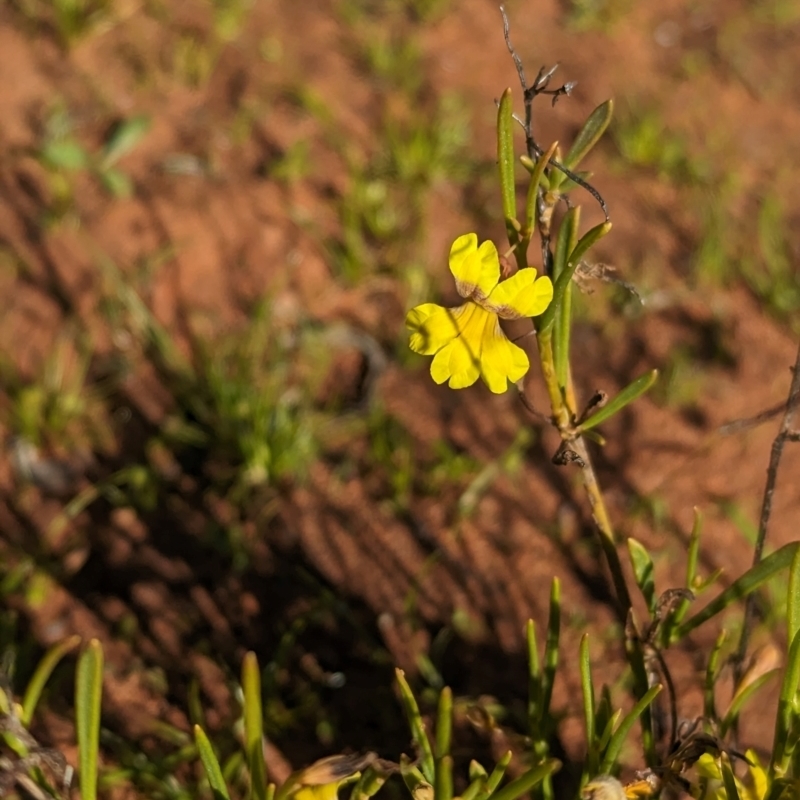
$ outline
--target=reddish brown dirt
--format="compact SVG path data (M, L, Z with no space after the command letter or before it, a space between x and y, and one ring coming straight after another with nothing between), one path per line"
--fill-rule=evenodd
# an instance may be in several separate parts
M295 765L331 749L377 747L391 756L408 743L392 707L389 664L374 665L373 654L385 647L393 662L413 672L435 633L458 617L460 634L442 662L445 679L462 695L494 694L514 708L524 694L523 629L528 617L545 625L550 579L559 576L565 605L564 660L575 660L581 633L590 629L598 674L613 681L620 658L605 634L616 617L575 471L551 466L557 436L543 426L514 476L500 476L465 521L454 511L462 486L433 497L417 494L404 514L392 511L381 476L346 474L324 460L240 522L253 556L247 569L223 571L209 530L226 523L231 512L186 463L179 464L170 506L139 514L98 501L76 520L67 539L85 543L67 555L45 535L63 503L17 483L6 464L0 473L0 530L7 555L25 553L52 572L45 604L17 600L21 628L43 647L73 633L100 638L106 650L105 723L126 735L146 742L153 717L187 728L187 684L197 680L212 729L230 714L229 682L248 648L269 662L289 621L314 613L289 662L322 697L336 730L328 742L296 730L278 742ZM200 2L165 4L172 26L161 25L133 2L121 20L65 51L44 29L31 28L8 3L0 7L0 244L2 248L0 348L30 378L66 326L81 320L93 334L97 365L114 347L99 312L98 253L105 253L130 276L137 261L165 251L142 295L183 351L189 329L220 332L241 322L248 304L268 290L324 325L344 319L388 347L403 336L404 290L396 280L352 288L334 278L321 242L338 227L330 201L347 187L345 167L324 141L324 130L287 97L289 87L310 86L357 148L373 148L376 99L385 88L353 56L333 3L255 3L239 41L224 47L206 85L187 89L168 73L176 31L209 31L209 9ZM621 536L634 536L656 551L659 587L680 585L693 506L706 510L702 569L724 568L726 581L748 567L751 550L720 504L733 499L749 520L756 520L775 421L724 437L720 425L774 406L786 398L796 343L744 288L693 290L687 275L700 210L679 206L676 189L648 170L620 171L611 144L601 146L591 163L616 225L599 256L664 293L663 306L634 318L580 324L574 341L576 382L584 398L597 386L612 392L645 369L661 366L678 346L688 348L704 386L689 412L645 398L605 429L609 444L596 461ZM710 4L702 19L683 2L641 4L608 32L569 32L559 2L508 3L515 41L530 71L559 60L564 78L580 81L574 97L542 116L541 139L569 139L594 104L613 94L630 105L647 101L702 148L708 118L725 120L732 134L722 144L749 177L789 160L800 133L798 104L785 101L791 59L799 59L797 24L772 35L764 28L747 52L749 78L770 91L755 92L719 53L721 34L741 10L735 1ZM463 0L440 19L414 29L431 91L458 90L467 102L479 158L491 161L495 96L516 81L494 2ZM410 372L391 360L376 386L388 415L402 424L421 453L439 438L483 463L504 453L526 415L512 395L493 397L482 387L458 393L433 385L423 367ZM99 146L109 121L135 112L153 116L153 130L122 163L136 186L131 199L111 201L88 174L75 178L79 225L43 226L50 193L46 174L32 156L46 110L59 97L68 104L86 145ZM143 457L142 448L174 404L153 370L141 365L111 397L116 445L96 454L89 477L102 478ZM422 258L439 275L450 238L480 223L482 236L502 239L498 200L490 194L477 224L459 190L438 187ZM800 449L787 449L768 541L773 549L796 537ZM674 655L684 715L699 714L701 655L717 633L713 625L696 633L696 649ZM264 177L269 164L303 137L313 142L314 170L290 188ZM560 734L569 757L581 754L577 673L567 668L556 688L554 704L568 713ZM206 174L175 177L160 167L176 152L210 165ZM676 65L689 52L701 52L711 64L698 81L680 80ZM258 112L250 135L234 145L229 132L238 111L247 103ZM673 48L657 45L653 33L663 22L676 22L682 38ZM756 742L771 724L768 709L750 718L744 738ZM282 59L272 64L256 55L265 36L280 43ZM317 671L346 673L344 690L320 689ZM637 509L654 495L666 510L663 525ZM70 730L52 723L45 735L67 748ZM534 373L528 390L542 408L544 392ZM337 367L357 381L360 367L345 358ZM587 203L586 224L597 222L597 211ZM789 208L799 190L786 186Z

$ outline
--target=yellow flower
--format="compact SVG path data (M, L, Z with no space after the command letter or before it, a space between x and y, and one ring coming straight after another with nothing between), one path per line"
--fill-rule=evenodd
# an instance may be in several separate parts
M529 369L529 361L525 352L507 339L499 324L499 318L512 319L537 316L543 312L552 300L554 286L548 277L538 277L534 268L522 269L505 281L500 282L500 265L497 251L493 242L485 241L479 247L477 234L471 233L458 237L451 247L449 265L456 282L457 292L468 301L459 307L450 309L431 303L422 304L408 311L405 324L412 332L408 346L416 353L435 356L431 365L431 375L438 385L447 381L450 388L462 388L472 385L480 376L492 392L499 393L506 391L508 381L515 382L521 379Z

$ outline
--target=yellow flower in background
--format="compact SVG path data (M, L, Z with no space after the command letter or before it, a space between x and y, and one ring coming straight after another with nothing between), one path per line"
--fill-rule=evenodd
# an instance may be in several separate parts
M520 380L530 368L526 352L508 340L500 326L499 318L512 319L537 316L543 312L552 300L553 286L548 276L537 278L537 271L532 268L522 269L505 281L500 282L500 263L495 245L488 240L479 245L477 235L472 233L458 237L451 247L449 265L456 282L457 292L468 302L456 308L448 309L433 303L422 304L408 311L405 324L412 332L408 346L416 353L434 356L430 373L438 385L447 381L451 389L470 387L480 376L492 392L499 393L506 391L508 383Z

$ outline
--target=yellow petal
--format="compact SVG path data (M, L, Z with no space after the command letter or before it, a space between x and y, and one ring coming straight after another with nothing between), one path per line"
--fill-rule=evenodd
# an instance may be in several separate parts
M487 240L477 247L477 234L471 233L457 238L451 248L449 260L450 269L456 281L457 290L462 297L480 300L486 299L498 283L500 276L499 259L495 245Z
M547 308L553 298L553 286L550 278L546 276L536 279L537 271L531 267L520 270L513 276L497 285L489 297L487 307L494 311L504 318L509 319L538 316Z
M440 384L447 381L449 386L454 389L463 388L474 384L480 374L481 348L487 321L495 317L476 304L469 303L462 307L465 311L459 320L460 335L440 350L436 355L431 365L431 374L435 382Z
M499 324L498 318L494 317L486 327L483 338L481 353L481 377L493 393L504 393L508 387L508 381L514 383L521 379L527 372L529 368L529 360L527 355L521 348L509 341Z
M425 303L410 310L406 317L405 324L412 332L409 342L409 346L412 351L424 355L433 355L459 334L459 320L463 313L466 306L450 309L431 303Z

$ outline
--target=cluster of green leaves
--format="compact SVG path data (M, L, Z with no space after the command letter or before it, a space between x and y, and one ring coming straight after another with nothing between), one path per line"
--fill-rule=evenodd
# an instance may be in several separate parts
M74 203L73 175L83 173L92 174L113 198L129 197L133 189L129 176L116 165L121 159L136 148L148 131L151 123L150 118L144 115L137 115L116 123L97 154L88 150L74 134L71 117L63 106L57 106L47 119L42 143L33 155L47 169L52 197L50 215L57 221L72 211Z

